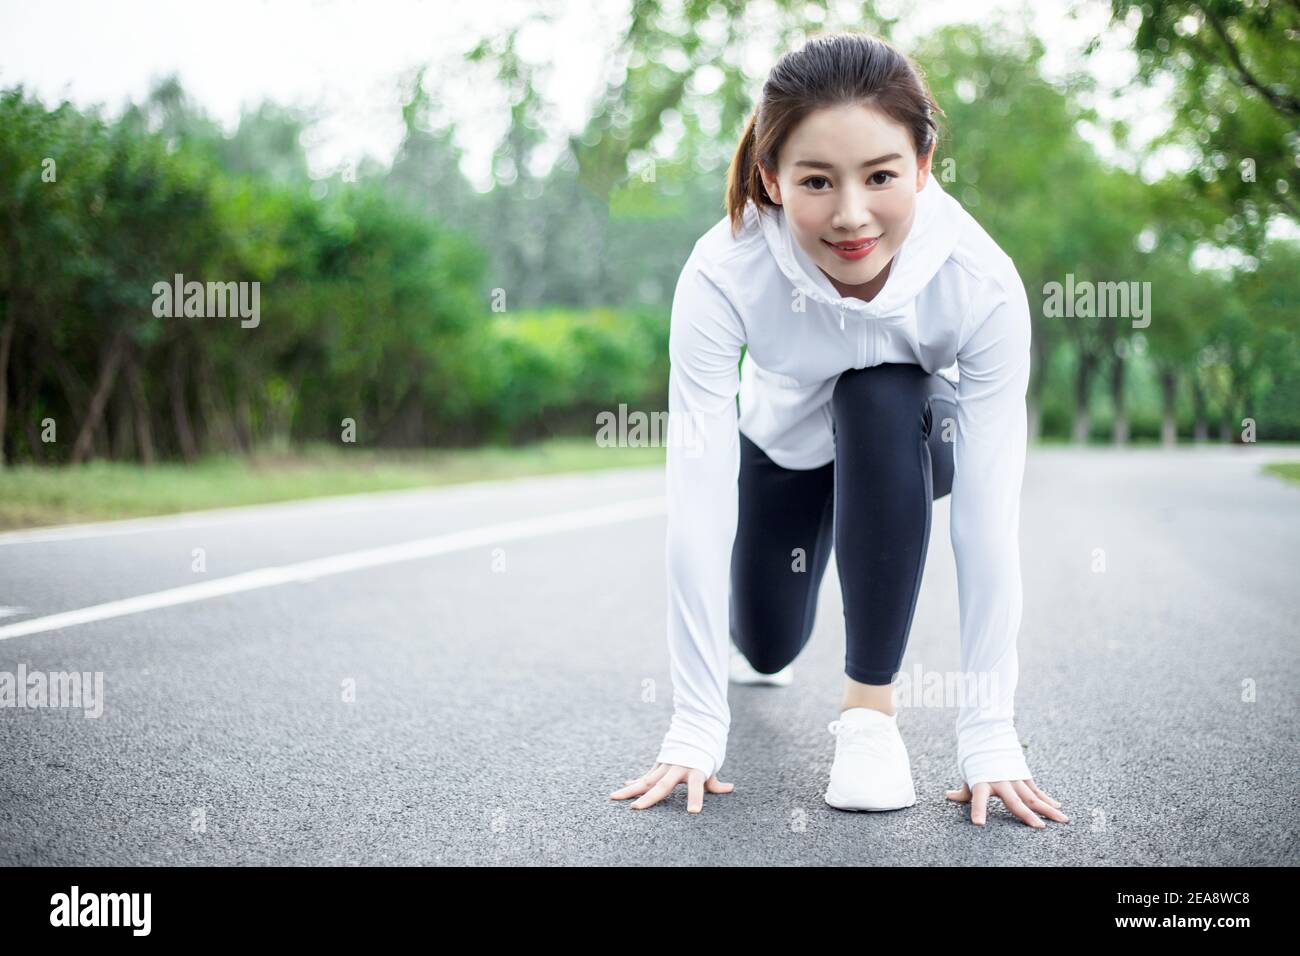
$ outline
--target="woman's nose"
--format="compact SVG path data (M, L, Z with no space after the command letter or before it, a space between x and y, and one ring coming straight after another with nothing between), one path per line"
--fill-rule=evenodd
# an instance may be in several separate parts
M850 184L842 190L832 223L834 227L856 235L874 222L875 218L870 209L869 201L866 192Z

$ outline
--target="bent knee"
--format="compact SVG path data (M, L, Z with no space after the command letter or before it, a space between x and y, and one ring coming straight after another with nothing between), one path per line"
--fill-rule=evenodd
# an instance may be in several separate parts
M838 397L850 394L868 396L896 396L901 392L913 393L929 376L924 369L914 364L884 363L880 365L849 369L841 373L833 389L833 396Z
M886 363L861 369L849 369L841 374L834 387L832 395L832 408L837 418L850 415L877 423L891 419L903 419L909 422L920 421L929 398L926 386L929 374L918 365Z

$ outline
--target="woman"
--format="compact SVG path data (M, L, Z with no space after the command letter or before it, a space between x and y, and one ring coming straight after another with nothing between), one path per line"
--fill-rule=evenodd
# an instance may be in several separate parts
M671 313L669 428L693 430L692 451L669 439L667 462L669 611L668 638L675 712L652 771L610 795L645 809L687 781L689 813L701 811L704 791L726 794L734 787L718 780L729 728L728 665L738 682L769 674L780 684L812 631L819 584L834 543L846 619L846 679L826 803L845 810L894 810L916 802L908 756L897 727L892 686L904 653L928 548L932 500L951 492L951 536L959 577L961 673L989 692L961 702L956 727L960 787L947 798L971 803L971 820L982 826L991 793L1031 827L1068 819L1032 779L1013 722L1021 600L1018 545L1019 500L1026 444L1025 398L1030 368L1030 320L1024 287L1011 260L931 175L938 109L917 68L891 45L868 35L819 36L775 64L730 166L726 216L697 242L679 278Z

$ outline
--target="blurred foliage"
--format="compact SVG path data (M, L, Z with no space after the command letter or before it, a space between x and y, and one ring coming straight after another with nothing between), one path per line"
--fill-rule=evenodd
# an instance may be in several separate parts
M1196 158L1184 181L1189 193L1223 207L1230 216L1214 237L1222 242L1233 232L1242 232L1235 240L1256 248L1264 240L1266 218L1275 213L1300 217L1300 4L1285 0L1112 0L1113 20L1133 27L1139 62L1137 81L1149 83L1158 74L1172 78L1174 122L1152 145L1178 144Z
M760 24L739 0L637 1L610 59L620 65L593 105L588 122L544 174L536 162L554 113L537 90L549 67L521 57L518 31L552 15L544 10L471 48L464 67L494 73L510 123L493 159L491 189L475 189L461 172L462 155L425 70L414 75L402 105L403 140L390 166L368 160L313 180L301 142L315 118L268 102L247 110L228 136L169 78L115 120L63 103L50 110L20 88L0 92L0 453L11 462L184 459L340 439L345 418L355 421L358 446L461 446L594 432L595 414L622 404L649 411L666 405L668 309L681 267L698 237L722 218L725 169L763 78L748 71L756 43L776 54L817 30L838 28L828 4L775 0ZM1173 74L1175 123L1156 145L1182 143L1198 157L1192 173L1154 181L1101 162L1093 141L1106 125L1085 103L1094 83L1083 70L1047 81L1042 40L1004 23L942 26L908 45L946 115L933 172L1015 261L1034 309L1033 420L1042 436L1124 440L1179 435L1240 440L1243 418L1255 419L1258 438L1300 438L1298 245L1268 234L1269 217L1295 220L1295 14L1278 4L1114 2L1114 17L1133 29L1143 77ZM155 317L153 285L181 273L186 280L260 283L259 325L244 329L238 318ZM1070 274L1078 281L1151 283L1151 325L1135 330L1130 318L1046 318L1045 288ZM892 35L900 21L865 2L840 27ZM1253 159L1257 182L1234 175L1243 158ZM1198 269L1207 252L1231 265ZM52 419L58 441L41 440Z

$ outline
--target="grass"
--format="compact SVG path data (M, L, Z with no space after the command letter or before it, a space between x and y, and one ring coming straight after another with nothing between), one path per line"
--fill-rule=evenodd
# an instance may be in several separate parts
M564 472L664 464L665 450L661 447L599 447L590 438L565 436L519 447L490 447L460 450L374 451L326 446L310 447L288 453L261 453L247 457L211 457L192 465L168 463L146 468L135 464L97 461L78 467L47 467L23 465L0 469L0 530L135 517L344 494L405 489ZM1300 485L1300 462L1276 462L1263 467Z
M1275 462L1268 463L1263 466L1266 471L1274 473L1299 484L1300 484L1300 462Z
M405 489L563 472L664 464L664 447L600 447L589 437L564 437L518 447L491 447L457 450L375 451L328 446L306 448L287 453L260 453L246 457L210 457L191 465L170 463L147 466L98 460L78 467L21 465L0 469L0 530L153 515L345 494Z

